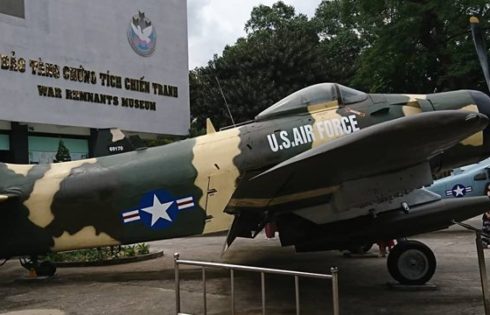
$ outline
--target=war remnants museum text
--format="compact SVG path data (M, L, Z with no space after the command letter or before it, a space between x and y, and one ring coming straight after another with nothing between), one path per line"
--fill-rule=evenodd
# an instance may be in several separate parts
M115 91L119 89L146 94L151 94L164 97L178 98L178 87L156 82L145 81L144 78L137 79L113 74L109 71L103 72L98 72L93 70L87 69L81 65L76 67L45 62L40 58L36 60L17 57L14 51L9 54L0 54L0 70L22 73L30 73L31 75L51 78L57 80L65 80L90 85L99 85ZM55 86L37 85L37 91L39 96L44 97L49 97L84 102L118 106L122 108L157 111L157 103L154 101L149 101L144 99L123 97L118 96L111 92L105 93L99 93L87 91L84 89L63 89Z

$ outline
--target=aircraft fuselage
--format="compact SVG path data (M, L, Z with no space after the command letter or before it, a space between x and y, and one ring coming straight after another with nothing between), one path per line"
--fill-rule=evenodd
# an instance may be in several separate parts
M224 231L230 227L233 216L224 212L239 181L265 170L300 153L381 122L432 110L459 109L479 112L479 106L468 91L457 91L452 94L435 94L431 97L403 95L372 95L357 103L345 104L340 99L307 107L306 110L256 120L246 125L174 143L169 145L93 159L45 165L26 165L0 164L0 194L4 200L0 203L0 257L9 257L100 246L131 243ZM478 132L434 160L434 170L451 168L479 160L486 153L484 132ZM358 157L362 161L362 151Z

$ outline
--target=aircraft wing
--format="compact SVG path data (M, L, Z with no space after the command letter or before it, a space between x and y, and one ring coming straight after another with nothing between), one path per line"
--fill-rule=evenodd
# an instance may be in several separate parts
M314 208L319 205L331 207L333 213L347 212L354 208L364 208L391 200L400 195L405 195L414 190L432 184L432 174L429 160L473 134L483 129L488 123L487 117L478 113L462 111L438 111L418 114L397 119L369 127L334 141L306 151L240 183L225 212L238 214L230 232L236 234L229 239L228 244L236 236L250 235L247 230L258 231L257 222L261 230L259 219L266 221L265 215L282 213Z
M378 124L337 140L307 151L277 165L268 170L240 183L229 205L229 212L254 208L266 208L295 209L301 202L325 197L343 191L354 194L348 199L355 199L346 204L348 208L382 200L432 183L432 178L429 160L445 150L453 146L486 126L488 118L477 113L461 111L438 111L409 116Z

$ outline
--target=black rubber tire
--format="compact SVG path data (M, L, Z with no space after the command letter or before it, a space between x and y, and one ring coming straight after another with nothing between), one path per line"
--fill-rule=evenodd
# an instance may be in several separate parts
M38 276L43 276L52 277L56 272L56 266L51 262L47 261L43 261L37 267L35 271Z
M401 284L410 285L422 285L431 279L436 269L436 259L432 250L428 246L418 241L408 240L399 243L393 247L388 256L387 263L388 271L393 278Z

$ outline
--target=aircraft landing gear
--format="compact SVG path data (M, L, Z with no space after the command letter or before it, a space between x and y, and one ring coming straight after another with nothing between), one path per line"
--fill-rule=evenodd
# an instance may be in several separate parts
M436 260L433 251L427 246L419 241L407 240L399 243L393 247L388 256L387 264L390 275L401 284L408 285L423 285L432 278L436 268Z
M33 256L29 258L20 258L20 264L26 269L35 277L52 277L56 272L56 266L52 262L48 261L41 261L40 263L37 256Z

